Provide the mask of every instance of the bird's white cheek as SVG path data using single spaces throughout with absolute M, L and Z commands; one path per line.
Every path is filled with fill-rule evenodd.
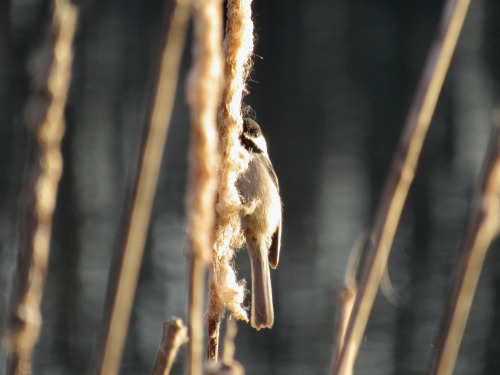
M 267 155 L 267 145 L 264 137 L 260 136 L 261 137 L 253 138 L 252 139 L 253 141 L 259 149 L 263 151 L 263 153 Z

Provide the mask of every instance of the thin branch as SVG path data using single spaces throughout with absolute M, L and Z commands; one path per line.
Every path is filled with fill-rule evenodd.
M 203 306 L 205 279 L 206 263 L 198 257 L 192 256 L 190 261 L 189 270 L 189 282 L 188 305 L 188 318 L 189 334 L 190 340 L 188 344 L 188 355 L 187 359 L 188 375 L 201 375 L 203 367 L 203 318 Z
M 406 123 L 404 132 L 400 142 L 399 150 L 395 157 L 383 192 L 381 204 L 375 221 L 373 246 L 369 249 L 365 266 L 362 273 L 358 291 L 348 326 L 344 343 L 339 359 L 335 366 L 335 374 L 347 374 L 353 370 L 355 361 L 367 324 L 368 320 L 387 262 L 406 197 L 413 179 L 422 147 L 454 50 L 471 0 L 448 0 L 445 7 L 439 31 L 427 61 L 420 84 Z
M 188 347 L 188 375 L 201 375 L 204 361 L 203 354 L 203 315 L 206 269 L 212 258 L 214 238 L 215 211 L 214 211 L 217 189 L 218 146 L 217 137 L 217 113 L 222 82 L 222 0 L 207 0 L 195 3 L 194 25 L 193 63 L 189 76 L 187 91 L 187 99 L 190 106 L 191 130 L 189 158 L 189 172 L 186 204 L 188 221 L 187 229 L 189 246 L 188 255 L 190 259 L 188 311 L 188 323 L 190 340 Z
M 8 316 L 5 339 L 9 353 L 7 374 L 31 374 L 32 353 L 39 337 L 42 321 L 40 306 L 46 278 L 50 245 L 52 219 L 55 208 L 58 186 L 62 171 L 61 141 L 65 131 L 64 110 L 71 78 L 72 44 L 77 22 L 77 8 L 66 0 L 54 0 L 51 25 L 44 45 L 30 63 L 34 90 L 27 107 L 27 117 L 28 127 L 33 130 L 35 136 L 34 149 L 34 160 L 31 166 L 31 175 L 24 197 L 22 212 L 22 223 L 19 252 Z
M 220 330 L 221 318 L 213 317 L 208 319 L 208 340 L 207 361 L 217 361 L 218 356 L 218 352 L 219 340 Z
M 178 79 L 179 69 L 191 7 L 186 0 L 178 0 L 172 14 L 169 29 L 163 51 L 157 86 L 151 114 L 151 118 L 145 129 L 139 165 L 137 171 L 132 201 L 121 231 L 122 242 L 113 260 L 112 271 L 110 275 L 104 315 L 102 338 L 102 350 L 99 354 L 96 373 L 104 375 L 113 375 L 118 373 L 140 270 L 151 211 L 157 184 L 159 171 L 173 106 Z
M 357 287 L 355 283 L 341 287 L 337 291 L 337 295 L 336 299 L 337 303 L 340 307 L 340 311 L 339 318 L 337 325 L 336 341 L 334 349 L 334 359 L 332 367 L 332 372 L 333 374 L 335 364 L 338 360 L 341 354 L 342 349 L 344 345 L 346 332 L 347 330 L 350 315 L 351 315 L 357 291 Z M 351 372 L 347 371 L 344 375 L 352 375 L 352 370 Z
M 168 375 L 170 372 L 177 355 L 179 348 L 188 341 L 187 334 L 187 327 L 184 326 L 181 320 L 177 318 L 173 318 L 172 320 L 164 324 L 164 330 L 162 339 L 155 363 L 152 371 L 152 375 Z
M 224 339 L 224 346 L 222 356 L 222 363 L 227 364 L 231 364 L 234 360 L 234 355 L 236 350 L 235 345 L 235 339 L 237 332 L 237 326 L 236 322 L 233 318 L 229 318 L 227 321 L 225 338 Z
M 445 311 L 440 325 L 437 348 L 434 354 L 430 375 L 451 375 L 453 372 L 478 282 L 489 246 L 498 234 L 500 227 L 500 127 L 498 123 L 495 130 L 482 179 L 479 193 L 474 206 L 469 227 L 456 268 L 452 286 Z
M 222 360 L 219 362 L 210 362 L 207 367 L 206 375 L 244 375 L 244 369 L 242 365 L 234 359 L 235 349 L 235 339 L 237 332 L 237 325 L 234 318 L 230 317 L 227 321 L 226 332 L 224 339 L 224 343 L 222 356 Z
M 350 317 L 356 296 L 357 288 L 356 275 L 358 272 L 362 251 L 367 240 L 366 233 L 361 233 L 355 241 L 348 260 L 344 280 L 344 285 L 338 288 L 336 298 L 337 305 L 340 307 L 339 319 L 337 324 L 336 339 L 332 364 L 331 371 L 333 374 L 335 363 L 337 362 L 344 344 L 345 336 Z

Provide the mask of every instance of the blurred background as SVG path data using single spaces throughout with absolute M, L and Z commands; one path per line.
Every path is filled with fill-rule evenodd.
M 255 62 L 246 102 L 252 106 L 267 138 L 270 155 L 279 178 L 284 206 L 282 255 L 279 267 L 272 274 L 276 317 L 274 329 L 257 332 L 241 321 L 236 342 L 236 357 L 250 374 L 297 375 L 328 374 L 332 354 L 337 313 L 335 290 L 342 284 L 348 256 L 358 235 L 370 229 L 382 187 L 442 11 L 443 1 L 345 0 L 253 0 L 256 39 Z M 44 326 L 35 356 L 35 374 L 89 374 L 102 313 L 110 260 L 116 241 L 122 208 L 130 190 L 171 5 L 166 0 L 74 0 L 81 11 L 75 45 L 72 82 L 66 113 L 67 129 L 63 144 L 64 166 L 54 221 L 49 273 L 43 303 Z M 473 192 L 485 152 L 498 101 L 500 78 L 500 3 L 495 0 L 475 0 L 471 6 L 429 133 L 388 264 L 392 282 L 403 301 L 396 307 L 379 292 L 356 365 L 356 374 L 425 374 L 454 263 L 462 239 Z M 161 339 L 163 323 L 174 315 L 186 319 L 186 278 L 184 197 L 189 117 L 184 98 L 185 78 L 191 59 L 189 35 L 184 55 L 178 93 L 166 148 L 147 246 L 120 374 L 149 374 Z M 19 238 L 19 208 L 29 160 L 31 138 L 24 119 L 24 110 L 30 87 L 26 64 L 45 32 L 50 8 L 47 0 L 2 0 L 0 6 L 0 312 L 3 321 Z M 454 374 L 500 374 L 500 243 L 495 243 L 489 253 Z M 247 253 L 241 250 L 236 261 L 239 277 L 251 281 Z M 173 373 L 182 374 L 183 350 Z M 0 368 L 4 368 L 4 354 L 0 355 Z

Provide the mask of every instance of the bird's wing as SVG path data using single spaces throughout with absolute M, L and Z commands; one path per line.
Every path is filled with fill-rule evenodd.
M 276 230 L 274 234 L 273 234 L 271 246 L 270 245 L 268 256 L 269 265 L 274 269 L 277 267 L 279 260 L 280 253 L 281 239 L 281 218 L 280 221 Z
M 266 162 L 266 166 L 270 176 L 278 191 L 279 193 L 279 189 L 278 180 L 273 167 L 269 159 L 267 157 L 265 158 Z

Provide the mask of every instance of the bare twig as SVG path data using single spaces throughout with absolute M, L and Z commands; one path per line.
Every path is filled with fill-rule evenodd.
M 235 339 L 237 332 L 237 328 L 236 321 L 231 318 L 227 320 L 225 339 L 224 337 L 224 345 L 222 357 L 222 363 L 228 364 L 232 363 L 234 359 L 235 349 Z
M 496 124 L 495 130 L 482 178 L 479 193 L 471 215 L 471 219 L 456 268 L 452 286 L 445 311 L 440 325 L 437 348 L 434 354 L 430 373 L 434 375 L 451 375 L 453 371 L 467 322 L 477 285 L 488 249 L 491 243 L 498 234 L 500 227 L 500 124 Z
M 14 275 L 14 286 L 11 298 L 6 330 L 6 342 L 9 353 L 7 374 L 30 374 L 32 353 L 39 336 L 42 320 L 40 307 L 47 271 L 53 213 L 55 208 L 58 185 L 62 171 L 61 141 L 65 130 L 64 111 L 70 81 L 72 56 L 72 43 L 77 21 L 77 8 L 66 0 L 54 0 L 51 25 L 44 46 L 40 49 L 30 65 L 32 75 L 33 93 L 27 106 L 27 121 L 35 136 L 34 149 L 34 160 L 31 166 L 31 175 L 24 197 L 22 212 L 22 223 L 19 252 L 16 271 Z
M 205 280 L 206 263 L 200 258 L 195 256 L 191 256 L 189 271 L 188 315 L 188 323 L 190 340 L 188 346 L 187 366 L 189 375 L 201 375 L 203 367 L 203 310 L 203 299 Z
M 164 324 L 164 330 L 162 339 L 155 363 L 152 371 L 152 375 L 168 375 L 176 358 L 179 348 L 188 341 L 187 334 L 187 329 L 179 318 L 173 318 L 172 320 Z
M 191 6 L 186 0 L 178 0 L 173 11 L 165 45 L 163 51 L 157 85 L 150 120 L 145 129 L 140 159 L 138 166 L 131 205 L 121 230 L 121 245 L 113 260 L 112 270 L 110 274 L 103 325 L 102 351 L 98 353 L 99 357 L 96 373 L 104 375 L 112 375 L 118 373 L 124 345 L 139 273 L 141 265 L 152 205 L 156 189 L 159 171 L 172 111 L 178 78 L 179 68 Z
M 189 77 L 187 96 L 191 111 L 191 139 L 189 157 L 190 170 L 186 203 L 187 207 L 190 268 L 188 310 L 189 343 L 188 354 L 188 375 L 201 375 L 203 366 L 203 301 L 205 289 L 206 268 L 212 258 L 214 235 L 215 212 L 214 210 L 217 188 L 218 147 L 216 126 L 217 122 L 217 112 L 222 81 L 222 0 L 207 0 L 195 2 L 194 23 L 193 64 Z
M 221 317 L 212 317 L 208 319 L 208 340 L 207 361 L 217 361 L 218 355 L 218 348 L 220 331 Z
M 221 361 L 217 363 L 213 361 L 209 363 L 207 370 L 206 375 L 244 375 L 244 369 L 239 362 L 234 360 L 235 346 L 234 342 L 237 332 L 237 328 L 236 321 L 230 317 L 227 321 L 226 332 L 224 342 L 222 357 Z
M 231 264 L 234 254 L 234 248 L 241 247 L 243 243 L 241 231 L 240 212 L 243 208 L 235 184 L 239 175 L 248 167 L 248 154 L 240 145 L 239 138 L 242 128 L 243 121 L 241 111 L 242 99 L 246 91 L 246 79 L 250 70 L 253 47 L 253 23 L 251 17 L 251 0 L 229 0 L 227 6 L 227 15 L 226 34 L 224 42 L 224 75 L 225 79 L 219 111 L 219 133 L 221 160 L 219 189 L 216 210 L 217 217 L 215 235 L 214 256 L 210 270 L 209 301 L 207 312 L 207 317 L 209 321 L 209 359 L 216 362 L 220 323 L 226 306 L 236 318 L 248 321 L 247 314 L 243 307 L 245 292 L 244 282 L 237 282 L 236 273 Z
M 340 311 L 339 318 L 337 325 L 336 341 L 334 351 L 334 359 L 332 368 L 332 372 L 334 370 L 334 366 L 338 359 L 344 346 L 345 336 L 349 320 L 355 300 L 357 289 L 356 283 L 355 283 L 341 287 L 337 291 L 337 295 L 336 299 L 337 303 L 340 307 Z M 348 371 L 345 375 L 350 375 L 353 373 Z
M 395 157 L 383 192 L 381 204 L 377 215 L 374 227 L 374 242 L 367 255 L 367 259 L 362 273 L 358 291 L 351 316 L 349 322 L 343 347 L 335 368 L 334 374 L 347 374 L 352 371 L 359 348 L 367 323 L 386 265 L 401 214 L 409 189 L 414 177 L 415 171 L 423 144 L 459 35 L 471 0 L 447 0 L 439 31 L 427 61 L 419 87 L 411 108 L 400 143 L 399 150 Z
M 344 285 L 338 288 L 336 298 L 337 305 L 340 307 L 340 311 L 337 326 L 336 339 L 332 364 L 331 371 L 334 372 L 334 366 L 340 356 L 344 343 L 347 327 L 354 303 L 357 291 L 357 285 L 356 278 L 363 249 L 367 239 L 366 237 L 366 233 L 362 233 L 357 238 L 350 254 L 346 268 Z

